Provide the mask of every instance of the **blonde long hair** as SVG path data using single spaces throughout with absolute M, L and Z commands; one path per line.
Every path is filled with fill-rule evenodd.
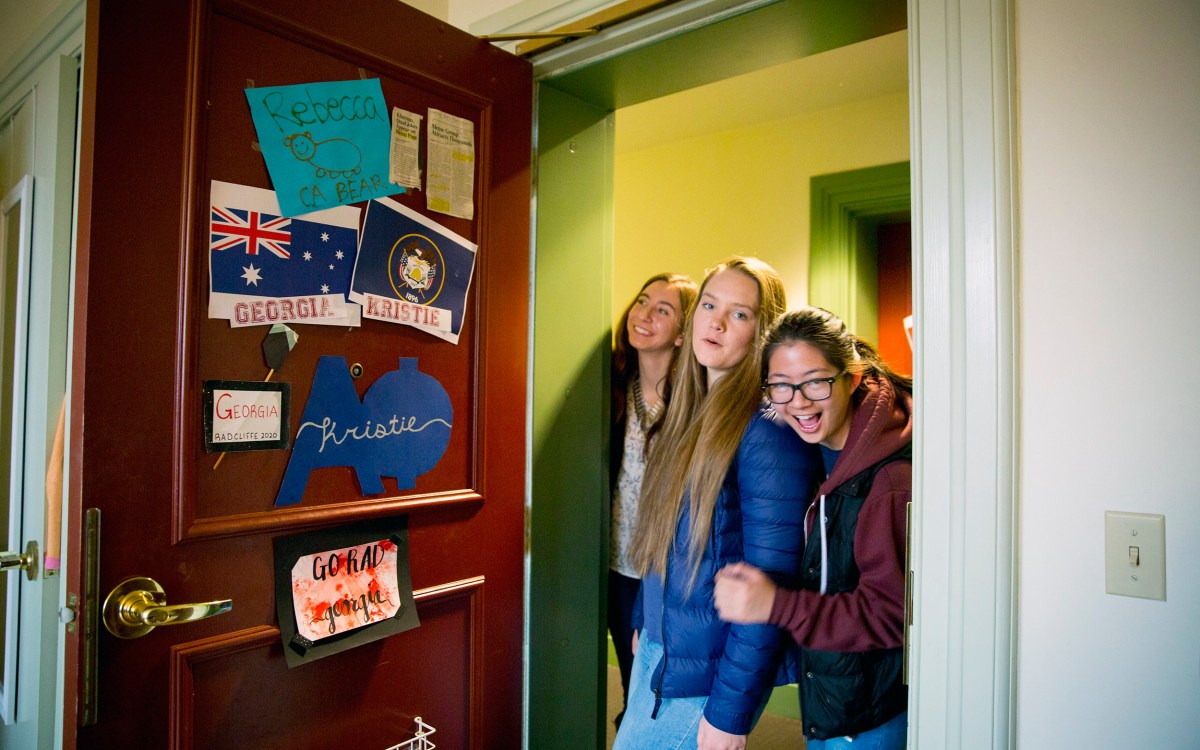
M 736 454 L 744 430 L 760 406 L 761 339 L 786 306 L 784 287 L 777 271 L 761 260 L 750 257 L 735 257 L 708 270 L 699 294 L 716 275 L 729 269 L 744 273 L 757 283 L 759 294 L 755 338 L 751 343 L 749 353 L 708 391 L 706 368 L 697 361 L 693 347 L 695 316 L 689 313 L 684 331 L 686 354 L 682 354 L 672 381 L 672 395 L 659 434 L 652 446 L 643 483 L 641 503 L 632 548 L 633 561 L 642 577 L 651 572 L 665 573 L 684 496 L 690 496 L 689 556 L 691 561 L 691 583 L 695 581 L 712 522 L 717 499 L 724 477 Z

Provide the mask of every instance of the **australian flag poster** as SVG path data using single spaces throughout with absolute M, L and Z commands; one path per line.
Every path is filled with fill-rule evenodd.
M 362 315 L 366 318 L 412 326 L 457 345 L 462 324 L 478 246 L 428 218 L 388 198 L 372 200 L 367 206 L 349 298 L 362 306 Z
M 360 208 L 342 206 L 289 218 L 281 215 L 274 191 L 215 181 L 211 181 L 209 318 L 228 319 L 232 327 L 297 323 L 348 326 L 361 325 L 360 307 L 347 301 L 357 250 Z

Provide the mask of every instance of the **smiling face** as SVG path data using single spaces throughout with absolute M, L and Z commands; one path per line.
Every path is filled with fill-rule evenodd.
M 683 314 L 679 289 L 661 280 L 652 283 L 642 290 L 629 311 L 625 322 L 630 346 L 642 354 L 667 351 L 682 344 L 681 326 Z
M 284 142 L 291 150 L 296 158 L 303 161 L 309 159 L 315 151 L 315 145 L 313 141 L 307 133 L 296 133 L 286 138 Z
M 848 437 L 851 421 L 851 396 L 861 380 L 861 375 L 845 373 L 833 383 L 829 398 L 818 401 L 810 401 L 797 389 L 787 404 L 773 404 L 773 409 L 805 442 L 822 445 L 833 450 L 842 450 Z M 799 384 L 809 380 L 834 377 L 839 374 L 817 348 L 803 340 L 780 345 L 772 351 L 768 364 L 766 382 Z
M 754 344 L 758 333 L 757 316 L 760 300 L 758 284 L 751 276 L 738 270 L 726 269 L 711 277 L 702 291 L 695 309 L 692 336 L 693 352 L 698 362 L 706 368 L 709 388 L 744 359 Z

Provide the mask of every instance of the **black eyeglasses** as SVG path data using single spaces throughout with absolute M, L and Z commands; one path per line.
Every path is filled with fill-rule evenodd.
M 833 383 L 844 374 L 844 371 L 832 377 L 813 379 L 797 384 L 785 382 L 768 382 L 761 387 L 773 404 L 788 404 L 794 397 L 795 391 L 799 391 L 808 401 L 818 401 L 827 399 L 831 396 Z

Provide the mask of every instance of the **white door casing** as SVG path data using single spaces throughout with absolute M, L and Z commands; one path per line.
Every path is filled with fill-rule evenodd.
M 909 5 L 911 155 L 913 191 L 914 366 L 917 386 L 913 524 L 914 620 L 911 645 L 910 748 L 1008 748 L 1014 725 L 1016 560 L 1016 367 L 1015 193 L 1013 4 L 1007 0 L 912 0 Z

